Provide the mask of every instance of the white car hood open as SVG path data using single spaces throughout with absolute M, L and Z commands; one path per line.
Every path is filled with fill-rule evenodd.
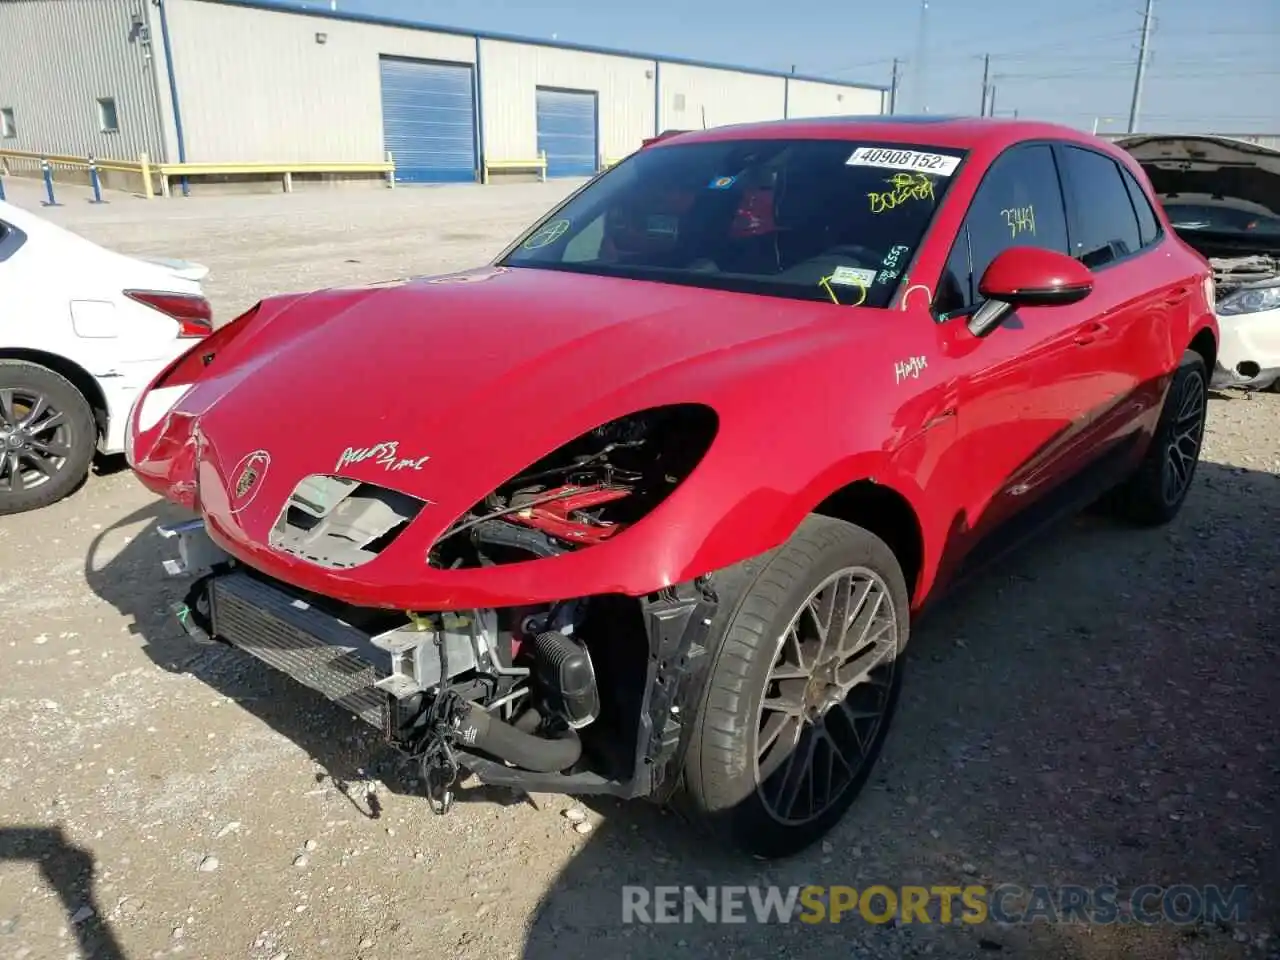
M 1280 217 L 1280 151 L 1248 141 L 1225 137 L 1181 135 L 1151 135 L 1119 138 L 1116 142 L 1142 165 L 1162 201 L 1193 197 L 1208 197 L 1218 200 L 1235 200 L 1270 211 L 1273 216 Z M 1280 236 L 1264 232 L 1255 238 L 1235 237 L 1232 241 L 1237 253 L 1280 255 Z M 1256 249 L 1242 249 L 1256 239 Z M 1196 231 L 1195 236 L 1208 237 L 1204 231 Z M 1191 242 L 1194 236 L 1188 232 L 1183 237 Z

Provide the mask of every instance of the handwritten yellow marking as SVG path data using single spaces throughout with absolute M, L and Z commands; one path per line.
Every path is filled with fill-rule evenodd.
M 522 245 L 525 250 L 539 249 L 555 242 L 569 230 L 571 224 L 568 219 L 560 219 L 542 227 Z
M 1011 236 L 1015 238 L 1022 233 L 1036 234 L 1034 206 L 1030 205 L 1021 207 L 1007 208 L 1001 211 L 1011 232 Z
M 819 279 L 819 286 L 823 288 L 831 299 L 836 305 L 841 305 L 838 296 L 833 288 L 832 282 L 834 274 L 830 276 Z M 862 282 L 855 282 L 847 285 L 856 287 L 859 292 L 859 299 L 854 303 L 848 305 L 850 306 L 860 306 L 865 302 L 868 291 L 866 284 Z
M 904 204 L 910 200 L 934 200 L 933 182 L 924 174 L 916 173 L 898 173 L 885 182 L 891 185 L 891 190 L 868 193 L 872 214 L 879 214 Z

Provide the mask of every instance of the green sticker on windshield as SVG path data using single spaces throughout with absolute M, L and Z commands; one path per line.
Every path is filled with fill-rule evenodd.
M 523 245 L 523 249 L 533 250 L 548 246 L 556 242 L 569 230 L 571 223 L 568 219 L 559 219 L 543 226 L 530 237 Z

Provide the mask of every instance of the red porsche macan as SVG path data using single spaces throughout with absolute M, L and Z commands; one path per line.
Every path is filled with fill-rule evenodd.
M 170 571 L 196 577 L 179 615 L 197 641 L 230 643 L 341 703 L 421 763 L 432 800 L 446 810 L 460 771 L 519 790 L 682 800 L 727 840 L 758 856 L 782 856 L 811 843 L 840 820 L 869 776 L 895 710 L 911 620 L 945 588 L 1063 515 L 1098 501 L 1137 525 L 1169 522 L 1184 501 L 1199 457 L 1217 340 L 1209 265 L 1174 235 L 1134 160 L 1100 140 L 1049 124 L 929 118 L 812 119 L 723 128 L 661 137 L 571 195 L 487 267 L 450 276 L 268 298 L 197 346 L 154 382 L 132 412 L 129 461 L 148 488 L 194 511 L 192 521 L 162 531 L 179 540 Z

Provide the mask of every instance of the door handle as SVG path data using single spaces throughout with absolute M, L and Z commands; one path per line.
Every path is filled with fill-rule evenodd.
M 1169 293 L 1166 297 L 1164 301 L 1167 306 L 1176 306 L 1186 301 L 1191 293 L 1190 289 L 1186 287 L 1181 287 Z
M 1082 325 L 1077 331 L 1073 338 L 1075 344 L 1082 346 L 1091 344 L 1107 335 L 1108 327 L 1103 323 L 1094 321 Z

